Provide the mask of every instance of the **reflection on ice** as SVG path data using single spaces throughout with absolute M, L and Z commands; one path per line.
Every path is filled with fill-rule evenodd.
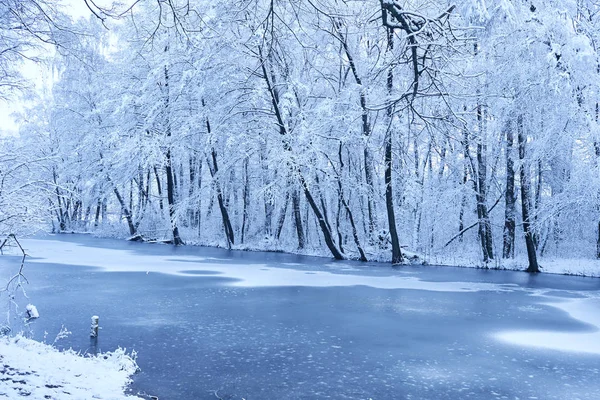
M 565 312 L 572 318 L 589 325 L 589 329 L 584 331 L 572 331 L 568 332 L 560 331 L 538 330 L 526 330 L 506 331 L 494 334 L 497 339 L 514 345 L 527 346 L 542 348 L 561 351 L 595 354 L 600 354 L 600 316 L 598 312 L 600 309 L 600 301 L 596 298 L 590 298 L 566 300 L 562 298 L 545 296 L 554 302 L 545 302 L 541 304 L 553 307 Z

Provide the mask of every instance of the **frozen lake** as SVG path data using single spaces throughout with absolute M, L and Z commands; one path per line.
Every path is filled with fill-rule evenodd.
M 530 276 L 524 273 L 424 266 L 395 268 L 382 264 L 366 264 L 273 253 L 232 252 L 220 249 L 144 244 L 74 235 L 23 240 L 32 258 L 27 264 L 28 294 L 42 316 L 32 326 L 34 337 L 51 343 L 63 324 L 73 333 L 58 345 L 90 352 L 89 318 L 99 314 L 102 328 L 98 344 L 100 351 L 111 351 L 118 346 L 137 351 L 141 371 L 134 376 L 133 392 L 168 399 L 431 399 L 600 399 L 600 279 L 546 275 Z M 11 259 L 0 258 L 4 265 Z

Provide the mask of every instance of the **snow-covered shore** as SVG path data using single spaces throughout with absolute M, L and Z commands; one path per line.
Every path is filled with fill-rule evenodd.
M 118 349 L 113 352 L 101 354 L 93 357 L 80 355 L 71 350 L 60 351 L 49 345 L 20 336 L 13 337 L 0 337 L 0 398 L 16 399 L 25 396 L 30 399 L 104 399 L 108 400 L 139 399 L 138 397 L 125 394 L 125 390 L 137 368 L 135 360 L 122 349 Z

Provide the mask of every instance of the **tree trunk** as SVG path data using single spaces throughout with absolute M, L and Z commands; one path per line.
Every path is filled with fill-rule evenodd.
M 307 184 L 303 176 L 299 174 L 299 178 L 305 194 L 307 200 L 317 219 L 319 225 L 323 234 L 325 242 L 332 254 L 335 259 L 340 260 L 346 259 L 345 257 L 336 245 L 331 232 L 327 223 L 324 217 L 310 192 Z
M 528 179 L 525 162 L 526 138 L 523 129 L 523 116 L 518 116 L 518 140 L 520 165 L 521 197 L 523 226 L 528 257 L 528 267 L 526 271 L 530 273 L 536 273 L 540 272 L 537 260 L 537 255 L 530 223 L 529 179 Z
M 194 196 L 195 192 L 196 172 L 197 157 L 195 155 L 193 156 L 188 157 L 189 167 L 189 179 L 188 198 L 191 200 Z M 191 201 L 188 206 L 187 213 L 187 224 L 192 227 L 197 227 L 195 218 L 196 212 L 192 206 L 191 207 Z
M 516 214 L 515 205 L 515 179 L 514 162 L 512 156 L 514 141 L 512 126 L 507 125 L 506 138 L 506 180 L 505 203 L 505 219 L 503 239 L 503 258 L 514 258 L 514 248 L 516 224 L 515 219 Z
M 195 215 L 195 219 L 197 228 L 198 238 L 201 238 L 202 226 L 202 168 L 203 162 L 199 159 L 197 163 L 198 167 L 198 172 L 197 179 L 195 183 L 197 185 L 198 197 Z
M 393 105 L 389 104 L 387 110 L 388 126 L 386 130 L 384 139 L 385 153 L 384 157 L 385 167 L 384 175 L 385 189 L 386 208 L 388 220 L 388 226 L 392 247 L 392 264 L 397 264 L 403 262 L 403 257 L 398 237 L 396 225 L 393 197 L 392 178 L 392 132 L 393 110 Z M 393 28 L 387 28 L 387 51 L 390 52 L 393 50 Z M 393 86 L 393 71 L 391 65 L 388 70 L 387 81 L 387 89 L 390 96 Z
M 596 258 L 599 259 L 600 259 L 600 222 L 599 220 L 597 227 L 597 234 L 596 253 Z
M 296 176 L 299 180 L 306 198 L 317 219 L 320 228 L 322 232 L 327 246 L 335 259 L 345 259 L 344 255 L 338 248 L 334 240 L 330 229 L 323 215 L 310 191 L 309 187 L 300 170 L 296 164 L 290 166 L 292 176 Z M 267 86 L 273 108 L 279 128 L 279 132 L 282 138 L 284 150 L 289 153 L 293 153 L 292 149 L 287 139 L 288 133 L 279 104 L 279 95 L 276 87 L 273 86 L 266 68 L 266 61 L 262 56 L 262 51 L 259 47 L 259 52 L 263 77 Z
M 600 260 L 600 218 L 597 225 L 597 233 L 596 254 L 596 258 Z M 597 163 L 600 163 L 600 141 L 594 141 L 594 147 Z M 595 119 L 597 125 L 600 121 L 600 103 L 596 103 L 595 108 Z M 599 203 L 598 208 L 600 212 L 600 205 Z M 597 197 L 600 198 L 600 195 Z
M 287 191 L 279 217 L 277 221 L 277 224 L 275 232 L 275 237 L 278 241 L 279 239 L 285 222 L 290 195 L 289 191 Z
M 169 216 L 172 230 L 173 240 L 173 245 L 180 245 L 184 244 L 180 236 L 176 220 L 175 199 L 175 191 L 173 177 L 171 152 L 169 148 L 166 155 L 166 164 L 165 169 L 167 181 L 167 199 L 169 210 Z
M 116 187 L 114 187 L 113 190 L 121 207 L 122 212 L 126 219 L 128 226 L 130 234 L 130 236 L 134 236 L 136 233 L 136 229 L 134 225 L 133 220 L 130 209 L 129 210 L 124 200 Z
M 173 245 L 180 245 L 184 244 L 180 236 L 177 224 L 175 205 L 175 185 L 172 165 L 173 163 L 171 152 L 171 146 L 169 142 L 166 154 L 166 163 L 165 168 L 167 183 L 167 199 L 169 210 L 169 215 L 173 238 Z M 170 112 L 169 108 L 170 104 L 169 93 L 169 78 L 168 69 L 165 65 L 164 69 L 165 83 L 165 110 L 166 134 L 167 138 L 171 138 L 171 130 L 169 114 Z
M 162 193 L 162 189 L 161 182 L 157 167 L 155 166 L 154 165 L 153 169 L 155 176 L 157 187 L 157 192 L 159 200 L 159 205 L 161 212 L 164 208 Z
M 298 248 L 302 250 L 305 246 L 305 238 L 304 231 L 302 225 L 302 218 L 300 208 L 300 201 L 297 189 L 294 187 L 292 194 L 292 204 L 294 219 L 296 230 L 298 242 Z
M 221 214 L 228 247 L 230 249 L 232 244 L 235 244 L 234 234 L 228 211 L 225 204 L 218 178 L 218 171 L 217 154 L 213 146 L 211 150 L 212 166 L 210 161 L 207 156 L 207 163 L 209 167 L 209 170 L 213 179 L 214 186 L 216 190 L 218 202 Z M 210 136 L 212 131 L 208 116 L 206 119 L 206 126 L 208 135 Z M 202 100 L 202 105 L 205 106 L 204 100 Z
M 99 224 L 100 217 L 101 211 L 102 203 L 100 199 L 99 198 L 97 204 L 96 209 L 94 223 L 94 227 L 97 228 Z
M 336 23 L 334 23 L 334 28 L 342 44 L 346 57 L 356 83 L 360 88 L 359 96 L 362 113 L 361 117 L 362 123 L 361 129 L 364 137 L 369 138 L 371 133 L 371 129 L 369 121 L 369 111 L 367 105 L 365 90 L 354 59 L 348 45 L 346 37 L 342 33 Z M 364 155 L 364 159 L 365 179 L 367 187 L 368 231 L 368 235 L 371 239 L 376 229 L 376 215 L 374 199 L 374 193 L 373 173 L 372 171 L 373 165 L 372 156 L 365 140 Z
M 271 192 L 271 182 L 269 174 L 269 170 L 267 162 L 262 153 L 260 156 L 260 160 L 262 167 L 264 187 L 269 189 L 267 190 L 263 190 L 263 198 L 265 219 L 264 220 L 264 233 L 266 236 L 270 236 L 272 232 L 272 222 L 274 205 L 272 204 L 272 200 L 270 196 Z
M 351 225 L 354 241 L 356 245 L 360 255 L 360 261 L 366 262 L 368 261 L 365 253 L 361 245 L 360 240 L 358 234 L 358 230 L 356 226 L 352 212 L 348 202 L 345 198 L 340 174 L 337 174 L 338 188 L 339 198 L 340 202 L 344 207 L 350 223 Z M 340 171 L 343 171 L 344 165 L 342 154 L 342 144 L 340 143 L 339 147 L 338 154 L 340 165 Z M 338 233 L 339 231 L 339 218 L 338 220 Z M 339 217 L 340 207 L 339 206 L 338 213 Z M 341 242 L 341 235 L 340 237 L 340 244 Z
M 479 223 L 479 234 L 484 263 L 487 263 L 494 258 L 493 251 L 493 242 L 487 202 L 487 152 L 485 124 L 482 104 L 477 104 L 477 116 L 480 136 L 477 145 L 477 179 L 476 188 L 477 211 Z
M 218 203 L 226 236 L 228 248 L 231 248 L 231 244 L 235 244 L 233 228 L 232 227 L 228 211 L 225 204 L 222 192 L 217 175 L 218 171 L 217 156 L 216 152 L 213 147 L 212 151 L 211 149 L 212 166 L 211 165 L 211 161 L 207 158 L 207 162 L 209 166 L 210 173 L 214 180 Z
M 537 225 L 538 217 L 538 212 L 541 205 L 542 177 L 543 172 L 542 169 L 542 161 L 538 159 L 536 172 L 537 172 L 533 206 L 534 210 L 533 222 Z M 536 249 L 539 249 L 540 247 L 541 234 L 540 229 L 536 229 L 533 233 L 533 239 Z
M 249 184 L 249 176 L 248 169 L 249 159 L 247 156 L 244 161 L 244 178 L 243 201 L 242 219 L 241 234 L 241 243 L 243 243 L 245 239 L 245 234 L 246 228 L 248 221 L 248 214 L 249 192 L 250 191 Z M 277 238 L 279 238 L 279 230 Z
M 58 210 L 56 210 L 57 218 L 59 225 L 59 232 L 62 232 L 66 230 L 66 224 L 64 216 L 63 207 L 61 197 L 57 180 L 57 174 L 55 169 L 53 169 L 53 180 L 55 188 L 55 192 L 57 197 Z

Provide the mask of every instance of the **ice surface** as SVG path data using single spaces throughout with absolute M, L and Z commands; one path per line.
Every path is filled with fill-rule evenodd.
M 242 287 L 270 287 L 291 286 L 324 287 L 361 285 L 382 289 L 408 289 L 447 292 L 506 291 L 510 289 L 505 286 L 482 282 L 437 282 L 425 281 L 413 276 L 401 276 L 402 274 L 391 276 L 366 276 L 362 274 L 352 274 L 353 269 L 344 264 L 335 264 L 338 273 L 323 271 L 323 265 L 316 265 L 314 271 L 280 267 L 274 268 L 267 264 L 250 264 L 218 262 L 212 257 L 181 256 L 175 255 L 147 255 L 127 250 L 93 247 L 63 241 L 28 239 L 23 241 L 29 255 L 33 257 L 27 262 L 35 262 L 72 265 L 82 265 L 101 268 L 113 272 L 150 272 L 199 277 L 207 273 L 195 273 L 190 267 L 196 262 L 202 271 L 208 270 L 221 277 L 234 279 L 228 285 Z
M 448 399 L 537 398 L 548 400 L 600 399 L 598 356 L 596 352 L 556 351 L 556 346 L 532 347 L 541 340 L 533 336 L 524 342 L 504 342 L 498 333 L 532 330 L 569 335 L 562 342 L 574 342 L 595 331 L 597 323 L 589 318 L 596 312 L 597 280 L 553 275 L 427 267 L 407 267 L 392 269 L 385 265 L 339 262 L 281 254 L 232 252 L 220 249 L 151 245 L 68 235 L 55 240 L 27 241 L 29 255 L 47 258 L 31 261 L 26 267 L 31 284 L 28 292 L 45 316 L 30 325 L 37 335 L 58 330 L 63 323 L 74 333 L 59 344 L 85 352 L 90 351 L 89 315 L 100 315 L 104 329 L 99 337 L 98 352 L 122 346 L 138 350 L 141 372 L 134 376 L 133 389 L 142 393 L 181 400 L 221 398 L 378 398 Z
M 589 330 L 583 331 L 570 332 L 547 330 L 515 330 L 500 332 L 493 335 L 497 338 L 502 341 L 516 345 L 544 348 L 561 351 L 600 354 L 600 300 L 595 297 L 591 297 L 579 299 L 567 299 L 549 296 L 543 296 L 552 301 L 540 303 L 541 304 L 553 307 L 566 313 L 571 317 L 585 324 L 589 325 Z

